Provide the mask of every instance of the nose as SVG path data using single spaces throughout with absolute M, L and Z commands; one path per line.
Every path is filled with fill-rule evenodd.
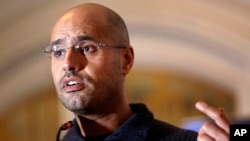
M 76 72 L 80 71 L 86 67 L 87 63 L 86 57 L 81 55 L 72 49 L 68 49 L 67 53 L 65 55 L 64 59 L 63 66 L 62 66 L 64 71 L 76 71 Z

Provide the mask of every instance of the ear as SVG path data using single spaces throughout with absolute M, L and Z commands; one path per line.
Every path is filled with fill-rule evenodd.
M 125 48 L 124 48 L 122 52 L 122 58 L 123 56 L 122 61 L 122 71 L 124 75 L 128 74 L 132 67 L 134 62 L 134 51 L 132 47 L 130 46 Z

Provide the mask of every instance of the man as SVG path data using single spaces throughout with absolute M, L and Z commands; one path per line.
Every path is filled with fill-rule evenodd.
M 192 131 L 181 129 L 167 123 L 154 119 L 153 115 L 144 104 L 129 104 L 124 91 L 125 76 L 129 73 L 133 65 L 134 59 L 134 54 L 133 49 L 129 42 L 128 32 L 125 24 L 121 17 L 113 11 L 103 6 L 97 4 L 85 3 L 77 6 L 69 10 L 62 15 L 56 23 L 52 31 L 51 38 L 51 46 L 44 50 L 51 55 L 51 69 L 58 96 L 64 106 L 75 114 L 75 118 L 73 121 L 73 126 L 64 137 L 62 141 L 101 141 L 105 140 L 138 141 L 171 141 L 214 140 L 229 140 L 229 121 L 221 108 L 217 109 L 202 102 L 196 104 L 197 109 L 206 114 L 215 121 L 215 124 L 205 123 L 200 130 L 198 134 Z

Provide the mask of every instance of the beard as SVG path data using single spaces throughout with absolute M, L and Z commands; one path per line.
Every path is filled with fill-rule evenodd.
M 122 80 L 120 76 L 116 73 L 109 73 L 109 75 L 102 75 L 101 79 L 95 81 L 95 80 L 88 76 L 79 74 L 80 73 L 72 72 L 67 72 L 56 87 L 57 94 L 62 104 L 69 110 L 78 115 L 84 115 L 99 114 L 106 113 L 112 109 L 113 106 L 117 104 L 122 96 Z M 83 90 L 69 93 L 64 92 L 62 88 L 62 81 L 64 77 L 69 77 L 72 76 L 80 78 L 84 83 L 85 87 Z

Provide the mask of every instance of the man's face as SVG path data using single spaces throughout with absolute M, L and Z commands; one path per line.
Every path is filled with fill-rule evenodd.
M 65 107 L 73 112 L 80 114 L 92 114 L 101 110 L 110 105 L 121 95 L 123 78 L 121 63 L 121 49 L 109 47 L 100 47 L 98 54 L 90 59 L 70 47 L 74 46 L 80 40 L 94 40 L 109 45 L 113 45 L 111 39 L 105 35 L 109 30 L 104 17 L 100 14 L 96 15 L 93 13 L 83 13 L 82 11 L 80 16 L 72 12 L 67 12 L 57 23 L 52 31 L 51 42 L 58 44 L 63 44 L 68 47 L 63 57 L 58 58 L 52 55 L 51 60 L 51 69 L 54 82 L 57 92 L 59 98 Z

